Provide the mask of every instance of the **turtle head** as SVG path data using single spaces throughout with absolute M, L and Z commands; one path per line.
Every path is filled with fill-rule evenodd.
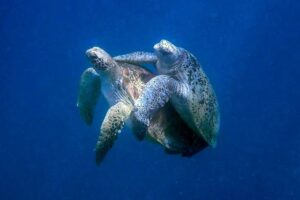
M 180 55 L 180 50 L 175 45 L 170 42 L 166 40 L 162 40 L 158 43 L 153 46 L 155 53 L 156 54 L 161 65 L 165 66 L 167 68 L 172 66 L 178 59 Z
M 86 55 L 91 63 L 93 64 L 95 69 L 97 70 L 104 71 L 108 70 L 113 67 L 114 67 L 115 62 L 112 58 L 107 52 L 102 49 L 98 47 L 94 47 L 92 48 L 91 48 L 86 51 Z

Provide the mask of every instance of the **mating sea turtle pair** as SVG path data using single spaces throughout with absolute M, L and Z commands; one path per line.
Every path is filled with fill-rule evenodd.
M 182 118 L 188 125 L 192 129 L 210 145 L 214 147 L 216 144 L 216 138 L 219 127 L 219 115 L 217 99 L 213 89 L 201 66 L 193 55 L 185 49 L 178 47 L 166 40 L 162 40 L 154 46 L 154 53 L 136 52 L 115 57 L 115 60 L 134 64 L 149 63 L 155 64 L 160 75 L 156 76 L 147 83 L 139 98 L 135 101 L 135 115 L 138 120 L 147 126 L 155 113 L 170 100 L 171 103 Z
M 77 104 L 81 115 L 88 125 L 92 123 L 94 111 L 100 91 L 111 106 L 106 114 L 100 129 L 100 133 L 96 147 L 96 162 L 100 163 L 113 144 L 126 121 L 131 128 L 134 134 L 139 138 L 140 130 L 133 128 L 137 126 L 135 119 L 131 114 L 135 105 L 146 84 L 150 79 L 153 80 L 154 75 L 137 64 L 131 64 L 125 61 L 117 61 L 101 48 L 95 47 L 87 50 L 86 54 L 93 66 L 85 70 L 81 77 L 79 94 Z M 171 104 L 167 103 L 159 108 L 155 108 L 155 112 L 151 111 L 152 105 L 150 103 L 148 109 L 151 114 L 151 119 L 148 119 L 146 132 L 142 132 L 150 140 L 155 141 L 163 146 L 168 153 L 179 153 L 185 156 L 191 156 L 208 145 L 202 138 L 198 136 L 196 132 L 185 123 L 177 113 Z M 145 53 L 130 54 L 142 60 L 137 63 L 141 64 L 146 58 L 148 62 L 157 60 L 155 55 Z M 126 56 L 124 57 L 116 57 L 123 60 L 119 58 L 130 58 Z M 143 100 L 139 100 L 141 105 Z M 161 98 L 159 94 L 157 99 Z M 147 89 L 146 93 L 149 93 Z

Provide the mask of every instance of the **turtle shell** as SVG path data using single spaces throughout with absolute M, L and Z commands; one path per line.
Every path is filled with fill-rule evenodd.
M 151 120 L 148 129 L 147 139 L 157 142 L 164 146 L 167 153 L 180 153 L 184 156 L 190 156 L 194 154 L 204 148 L 207 147 L 207 143 L 192 130 L 181 118 L 170 103 L 168 103 L 155 114 Z M 131 64 L 125 63 L 118 63 L 121 67 L 122 71 L 122 87 L 127 93 L 131 100 L 133 104 L 138 98 L 144 88 L 146 83 L 155 76 L 151 72 L 139 66 Z

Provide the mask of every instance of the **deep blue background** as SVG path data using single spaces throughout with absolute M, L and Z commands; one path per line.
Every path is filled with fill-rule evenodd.
M 160 0 L 146 1 L 117 1 L 113 0 L 91 1 L 68 0 L 64 1 L 39 1 L 11 0 L 0 3 L 0 183 L 0 199 L 41 199 L 45 200 L 62 199 L 66 200 L 82 199 L 86 200 L 103 199 L 242 199 L 300 199 L 300 127 L 299 77 L 300 68 L 300 2 L 295 0 L 254 0 L 242 1 L 238 0 L 164 1 Z M 95 166 L 93 149 L 96 141 L 99 125 L 108 106 L 101 98 L 95 122 L 92 127 L 87 127 L 82 121 L 76 108 L 76 99 L 80 74 L 89 65 L 84 55 L 86 49 L 95 45 L 101 46 L 113 55 L 139 50 L 151 51 L 153 45 L 164 37 L 177 45 L 186 48 L 198 57 L 215 88 L 219 100 L 221 112 L 221 126 L 217 149 L 208 149 L 191 158 L 165 155 L 159 147 L 149 143 L 136 141 L 127 129 L 119 138 L 101 167 Z

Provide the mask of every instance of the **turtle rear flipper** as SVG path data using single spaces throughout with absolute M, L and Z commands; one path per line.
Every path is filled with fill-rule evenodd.
M 113 144 L 121 130 L 122 129 L 125 122 L 128 118 L 130 115 L 132 108 L 132 107 L 122 102 L 119 102 L 110 108 L 106 114 L 100 129 L 100 133 L 96 146 L 96 163 L 99 164 L 102 162 L 107 152 L 112 148 Z
M 94 68 L 89 68 L 85 70 L 81 76 L 80 84 L 79 93 L 77 100 L 77 107 L 79 108 L 80 114 L 83 120 L 89 125 L 91 125 L 93 120 L 94 112 L 95 107 L 99 96 L 100 90 L 100 78 L 98 74 L 95 70 Z

